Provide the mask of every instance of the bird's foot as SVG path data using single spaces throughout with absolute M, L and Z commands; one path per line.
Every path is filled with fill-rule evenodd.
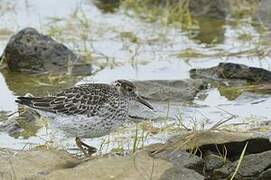
M 94 147 L 90 146 L 87 144 L 81 141 L 82 140 L 78 137 L 76 137 L 75 142 L 76 140 L 76 144 L 79 148 L 84 154 L 87 158 L 88 157 L 97 152 L 97 149 Z

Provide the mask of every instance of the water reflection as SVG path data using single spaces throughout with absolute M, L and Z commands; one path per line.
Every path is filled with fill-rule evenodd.
M 27 74 L 16 72 L 10 72 L 7 70 L 2 70 L 2 74 L 4 78 L 6 84 L 10 91 L 12 91 L 14 95 L 21 96 L 27 94 L 25 93 L 29 93 L 35 96 L 42 96 L 58 92 L 62 89 L 73 86 L 73 85 L 81 79 L 81 77 L 71 76 L 61 76 L 39 75 L 35 75 Z
M 117 11 L 120 5 L 120 0 L 94 0 L 93 2 L 95 6 L 103 12 L 106 13 L 113 13 Z
M 222 44 L 224 41 L 225 37 L 224 32 L 225 34 L 224 24 L 225 26 L 225 19 L 219 19 L 203 17 L 194 17 L 194 20 L 196 20 L 198 24 L 199 29 L 195 36 L 192 38 L 199 41 L 199 43 L 212 44 Z

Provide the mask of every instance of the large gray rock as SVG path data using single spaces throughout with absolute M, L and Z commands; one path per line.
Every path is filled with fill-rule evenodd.
M 188 79 L 190 80 L 158 80 L 140 81 L 136 81 L 134 82 L 140 94 L 150 100 L 156 101 L 160 101 L 165 103 L 172 102 L 181 102 L 192 101 L 195 97 L 199 91 L 207 88 L 207 83 L 201 80 L 192 80 Z
M 83 61 L 80 57 L 76 55 L 64 45 L 57 42 L 48 36 L 42 34 L 33 28 L 26 28 L 13 35 L 10 39 L 3 53 L 3 57 L 7 63 L 9 70 L 14 71 L 33 73 L 43 73 L 64 74 L 62 73 L 71 74 L 91 74 L 91 65 Z
M 271 162 L 271 151 L 266 151 L 264 152 L 255 154 L 251 154 L 246 156 L 244 156 L 237 174 L 237 177 L 242 178 L 249 178 L 253 179 L 262 178 L 271 178 L 270 170 Z M 235 170 L 239 160 L 236 161 L 232 163 L 228 163 L 224 166 L 222 168 L 218 169 L 213 172 L 213 177 L 218 179 L 232 176 L 232 175 Z
M 131 180 L 148 179 L 158 180 L 166 170 L 172 167 L 170 163 L 160 159 L 154 159 L 145 152 L 140 152 L 130 156 L 124 157 L 112 156 L 114 157 L 101 157 L 86 161 L 79 160 L 75 157 L 63 151 L 59 151 L 52 149 L 47 149 L 41 148 L 35 150 L 14 152 L 4 149 L 0 149 L 0 178 L 7 180 L 18 179 L 26 179 L 45 180 L 43 179 L 58 180 L 62 179 L 69 180 L 79 179 L 82 180 L 103 180 L 114 179 L 123 180 L 127 179 Z
M 151 145 L 145 148 L 148 151 L 155 157 L 165 159 L 169 161 L 173 164 L 173 167 L 166 172 L 163 177 L 167 177 L 175 179 L 182 179 L 182 177 L 186 177 L 187 179 L 191 179 L 190 175 L 195 173 L 195 179 L 202 177 L 210 179 L 229 179 L 235 170 L 241 154 L 247 141 L 248 145 L 246 149 L 246 153 L 243 159 L 236 179 L 270 179 L 271 156 L 271 144 L 268 138 L 260 137 L 255 133 L 243 133 L 220 131 L 210 131 L 206 131 L 189 133 L 185 135 L 176 136 L 168 140 L 168 142 L 164 144 Z M 184 168 L 191 172 L 186 176 L 186 172 L 184 172 Z M 192 151 L 193 154 L 188 153 L 184 151 Z

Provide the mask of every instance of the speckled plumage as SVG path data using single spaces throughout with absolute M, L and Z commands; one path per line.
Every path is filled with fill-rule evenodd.
M 68 136 L 81 137 L 97 137 L 105 135 L 109 133 L 125 122 L 128 114 L 129 98 L 120 96 L 116 88 L 107 84 L 86 84 L 67 89 L 54 96 L 46 97 L 19 97 L 17 102 L 28 106 L 37 110 L 40 114 L 49 118 L 54 126 L 55 127 L 64 130 Z

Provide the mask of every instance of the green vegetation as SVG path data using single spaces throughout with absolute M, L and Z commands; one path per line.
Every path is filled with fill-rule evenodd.
M 121 4 L 121 5 L 127 9 L 132 9 L 136 14 L 138 16 L 150 22 L 153 22 L 159 20 L 162 24 L 167 25 L 173 24 L 178 25 L 189 28 L 193 26 L 193 23 L 191 14 L 188 7 L 189 5 L 190 0 L 181 0 L 177 2 L 169 1 L 164 1 L 163 3 L 158 0 L 123 0 Z

